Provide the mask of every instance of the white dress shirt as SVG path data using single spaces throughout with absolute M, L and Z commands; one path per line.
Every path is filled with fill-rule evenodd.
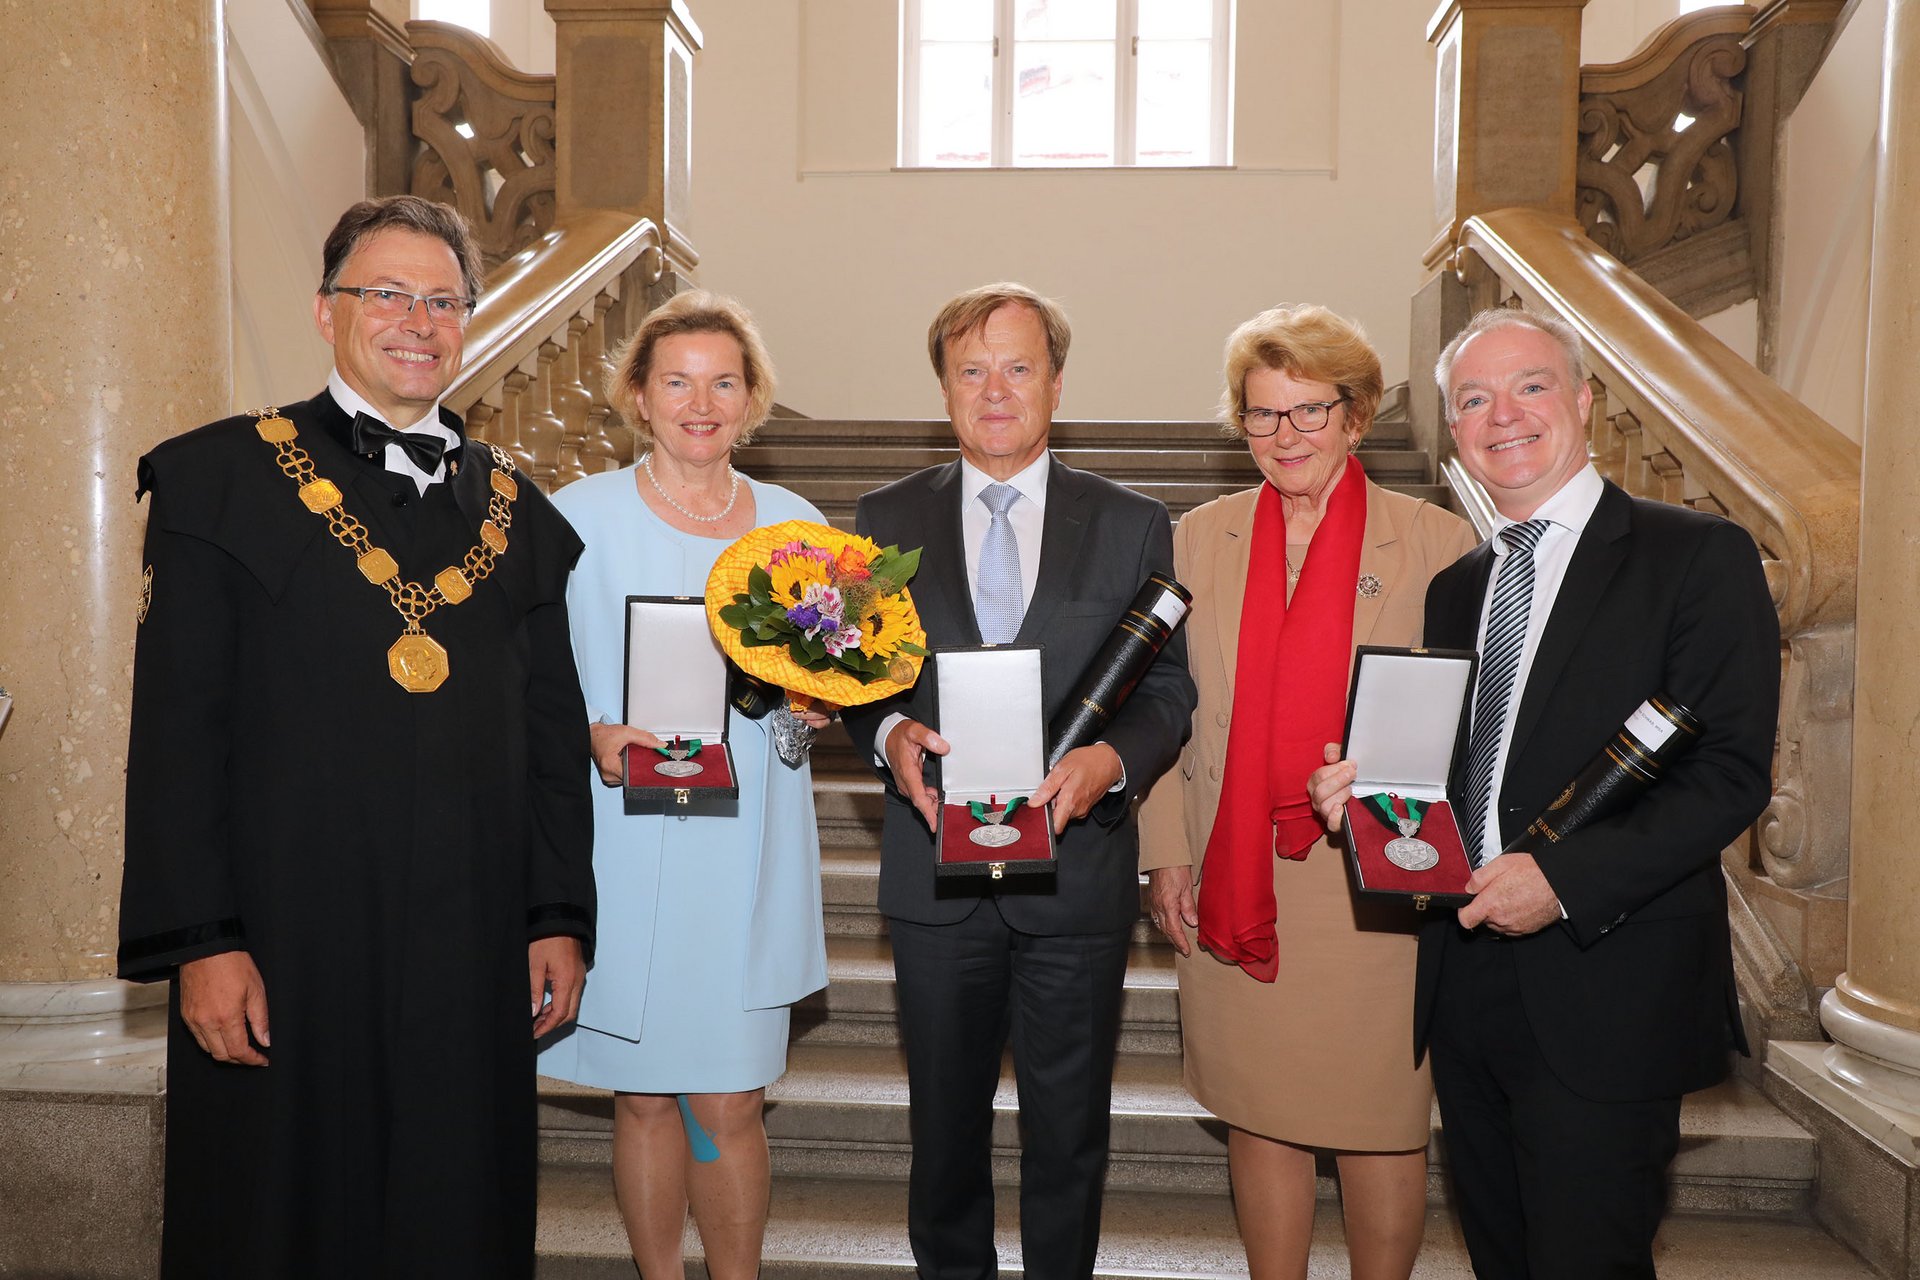
M 1045 451 L 1033 462 L 1005 482 L 1021 493 L 1007 512 L 1017 543 L 1020 564 L 1022 616 L 1031 604 L 1039 575 L 1045 507 L 1052 455 Z M 962 537 L 969 601 L 973 600 L 982 547 L 991 522 L 991 511 L 979 495 L 995 480 L 963 458 L 961 462 L 961 493 Z M 874 750 L 876 764 L 886 767 L 885 747 L 889 734 L 907 716 L 896 711 L 883 719 L 876 732 Z M 1121 777 L 1108 791 L 1122 791 L 1127 783 L 1123 763 Z
M 435 436 L 445 441 L 449 453 L 460 446 L 459 436 L 441 423 L 439 416 L 440 405 L 438 400 L 421 419 L 407 426 L 398 426 L 391 422 L 345 382 L 336 367 L 330 374 L 328 391 L 339 406 L 349 417 L 362 412 L 402 432 Z M 384 466 L 386 470 L 413 479 L 422 496 L 430 485 L 442 481 L 447 474 L 444 458 L 430 474 L 418 468 L 400 444 L 390 442 L 385 447 Z
M 1035 461 L 1005 482 L 1020 493 L 1007 513 L 1017 543 L 1020 565 L 1022 617 L 1031 603 L 1039 571 L 1051 453 L 1044 450 Z M 962 458 L 960 479 L 962 530 L 969 600 L 974 599 L 983 544 L 991 523 L 991 511 L 980 494 L 997 481 Z
M 1515 717 L 1525 691 L 1540 640 L 1553 609 L 1574 550 L 1605 490 L 1597 470 L 1589 463 L 1537 509 L 1530 518 L 1549 521 L 1549 527 L 1534 548 L 1535 579 L 1527 629 L 1492 770 L 1492 782 L 1482 823 L 1481 866 L 1501 853 L 1499 798 L 1513 736 Z M 1481 611 L 1476 644 L 1484 650 L 1488 618 L 1501 569 L 1509 550 L 1500 533 L 1518 522 L 1497 514 L 1489 539 L 1495 559 Z

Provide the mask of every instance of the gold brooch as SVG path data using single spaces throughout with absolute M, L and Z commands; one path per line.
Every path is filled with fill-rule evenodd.
M 1357 585 L 1357 594 L 1369 599 L 1379 596 L 1383 588 L 1383 584 L 1377 576 L 1370 573 L 1360 576 Z

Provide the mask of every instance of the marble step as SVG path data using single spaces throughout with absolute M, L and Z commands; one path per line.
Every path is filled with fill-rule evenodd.
M 830 1044 L 801 1040 L 791 1048 L 787 1073 L 768 1089 L 767 1127 L 779 1176 L 905 1179 L 910 1159 L 905 1065 L 896 1046 Z M 1807 1211 L 1817 1167 L 1813 1139 L 1752 1086 L 1736 1079 L 1689 1096 L 1682 1106 L 1682 1143 L 1671 1170 L 1670 1198 L 1676 1213 L 1797 1215 Z M 1114 1190 L 1228 1194 L 1224 1128 L 1185 1092 L 1177 1055 L 1123 1052 L 1115 1066 L 1108 1187 Z M 610 1159 L 611 1095 L 559 1081 L 541 1081 L 541 1158 L 549 1168 L 604 1164 Z M 994 1166 L 997 1183 L 1013 1187 L 1018 1181 L 1017 1092 L 1009 1060 L 994 1102 Z M 1445 1202 L 1444 1139 L 1436 1110 L 1429 1145 L 1429 1197 L 1434 1204 Z M 1331 1163 L 1322 1160 L 1321 1194 L 1334 1195 Z
M 764 1280 L 905 1280 L 915 1274 L 905 1233 L 905 1185 L 893 1182 L 780 1178 L 774 1184 L 761 1273 Z M 1656 1265 L 1663 1280 L 1872 1280 L 1874 1272 L 1849 1250 L 1803 1218 L 1756 1218 L 1678 1215 L 1665 1221 L 1656 1242 Z M 1110 1190 L 1106 1195 L 1096 1276 L 1109 1280 L 1212 1279 L 1244 1276 L 1247 1269 L 1226 1197 Z M 633 1267 L 604 1169 L 547 1169 L 540 1186 L 537 1280 L 633 1280 Z M 1444 1207 L 1428 1211 L 1424 1243 L 1413 1273 L 1414 1280 L 1471 1280 L 1472 1273 L 1455 1219 Z M 1315 1216 L 1308 1280 L 1344 1280 L 1351 1272 L 1337 1202 L 1322 1201 Z M 1002 1192 L 995 1203 L 1001 1276 L 1021 1276 L 1016 1196 Z M 708 1280 L 697 1233 L 690 1222 L 685 1239 L 688 1280 Z
M 828 986 L 794 1006 L 793 1036 L 796 1043 L 892 1046 L 898 1043 L 897 1002 L 890 946 L 885 936 L 840 934 L 827 937 Z M 1130 953 L 1122 1000 L 1121 1051 L 1177 1056 L 1179 1052 L 1178 1000 L 1173 951 L 1167 945 L 1135 944 Z
M 822 849 L 822 881 L 825 931 L 829 936 L 884 937 L 887 925 L 877 906 L 880 860 L 878 849 L 868 846 L 828 847 Z M 1132 938 L 1136 945 L 1168 945 L 1146 919 L 1146 888 L 1141 884 L 1142 918 L 1135 922 Z
M 762 426 L 744 452 L 771 446 L 803 446 L 853 450 L 873 448 L 912 448 L 926 450 L 952 450 L 953 431 L 948 419 L 846 419 L 772 417 Z M 1187 448 L 1214 451 L 1232 443 L 1215 420 L 1056 420 L 1049 431 L 1049 445 L 1061 449 Z M 1411 447 L 1411 429 L 1405 418 L 1386 411 L 1384 405 L 1366 439 L 1370 446 L 1383 449 Z
M 939 452 L 907 447 L 870 447 L 847 449 L 810 445 L 755 444 L 740 452 L 740 466 L 751 475 L 808 493 L 839 494 L 838 485 L 854 486 L 859 493 L 953 456 L 952 451 Z M 1226 493 L 1259 483 L 1259 471 L 1247 448 L 1140 448 L 1126 450 L 1057 448 L 1054 454 L 1068 465 L 1144 491 L 1157 484 L 1185 483 L 1211 486 Z M 1368 474 L 1379 483 L 1420 483 L 1431 479 L 1431 465 L 1426 453 L 1410 449 L 1379 448 L 1368 443 L 1357 453 Z

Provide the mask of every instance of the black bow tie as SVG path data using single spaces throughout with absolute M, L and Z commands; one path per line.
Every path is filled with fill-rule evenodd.
M 387 443 L 398 444 L 418 469 L 430 477 L 438 469 L 447 446 L 440 436 L 428 433 L 412 433 L 399 431 L 365 412 L 359 412 L 353 418 L 350 447 L 353 452 L 366 456 L 383 453 Z

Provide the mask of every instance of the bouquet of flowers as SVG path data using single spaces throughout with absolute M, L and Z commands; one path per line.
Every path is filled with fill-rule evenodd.
M 710 625 L 723 650 L 744 672 L 785 689 L 845 706 L 874 701 L 915 683 L 925 654 L 925 634 L 906 586 L 918 568 L 920 550 L 903 553 L 823 524 L 791 520 L 750 531 L 719 556 L 710 575 L 705 596 Z

